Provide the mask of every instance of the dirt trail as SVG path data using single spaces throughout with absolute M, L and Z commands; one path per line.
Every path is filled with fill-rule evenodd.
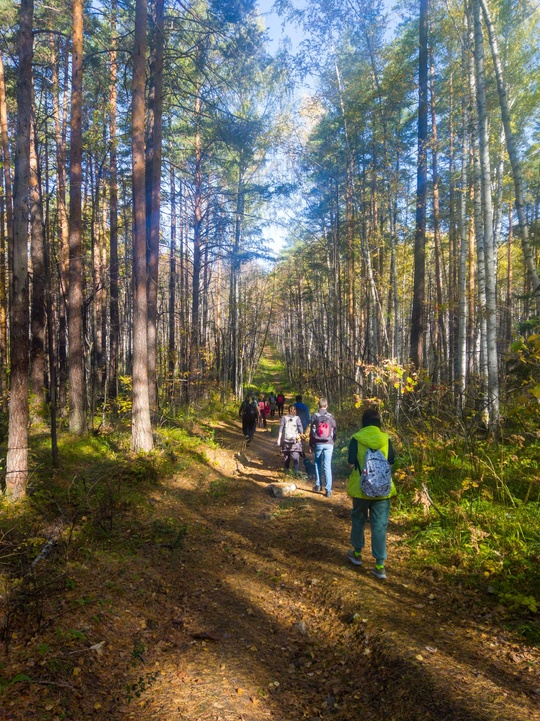
M 416 576 L 408 570 L 400 526 L 391 525 L 387 582 L 378 581 L 369 574 L 370 564 L 357 569 L 348 563 L 349 501 L 344 490 L 344 479 L 337 479 L 331 500 L 311 492 L 311 482 L 302 481 L 296 498 L 274 500 L 264 489 L 270 481 L 284 478 L 275 442 L 277 421 L 272 421 L 268 431 L 258 430 L 241 463 L 235 456 L 241 446 L 236 428 L 214 429 L 223 450 L 209 452 L 204 473 L 179 472 L 152 499 L 157 516 L 181 518 L 189 528 L 182 550 L 146 549 L 130 565 L 110 569 L 112 578 L 124 568 L 125 595 L 121 613 L 117 606 L 88 622 L 87 637 L 107 641 L 100 659 L 90 660 L 83 687 L 70 680 L 75 696 L 64 703 L 65 719 L 160 719 L 164 721 L 292 721 L 303 719 L 426 721 L 517 721 L 540 718 L 540 652 L 522 646 L 497 624 L 495 616 L 470 594 L 439 584 L 427 576 Z M 18 716 L 12 700 L 4 719 L 55 718 L 37 713 Z
M 270 481 L 281 479 L 281 460 L 275 442 L 277 421 L 271 423 L 268 432 L 259 430 L 235 473 L 236 482 L 205 507 L 196 502 L 196 510 L 209 541 L 201 547 L 191 549 L 184 561 L 188 583 L 181 601 L 188 633 L 210 637 L 188 640 L 180 655 L 171 653 L 172 675 L 161 677 L 145 697 L 148 704 L 143 718 L 204 720 L 315 719 L 430 719 L 511 720 L 540 718 L 539 652 L 525 651 L 490 621 L 489 615 L 479 604 L 471 617 L 471 598 L 424 578 L 413 577 L 406 568 L 399 526 L 391 526 L 388 581 L 376 581 L 366 567 L 356 568 L 347 563 L 349 500 L 344 491 L 344 480 L 338 480 L 331 500 L 312 493 L 306 478 L 295 499 L 274 500 L 263 490 Z M 224 432 L 219 440 L 233 452 L 239 441 Z M 180 499 L 186 490 L 177 479 Z

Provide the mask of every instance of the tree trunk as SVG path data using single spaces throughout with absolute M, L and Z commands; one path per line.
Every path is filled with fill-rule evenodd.
M 110 69 L 110 94 L 109 113 L 110 157 L 109 202 L 110 247 L 109 276 L 109 308 L 110 320 L 109 343 L 108 386 L 108 394 L 111 399 L 115 399 L 117 395 L 117 381 L 120 325 L 119 320 L 119 288 L 118 231 L 118 192 L 117 169 L 117 150 L 118 146 L 117 133 L 117 43 L 117 5 L 116 0 L 112 0 L 111 11 L 112 47 L 109 55 Z
M 174 398 L 174 379 L 177 353 L 176 348 L 175 318 L 176 302 L 176 284 L 177 280 L 176 263 L 176 239 L 177 229 L 175 175 L 173 166 L 171 164 L 170 171 L 170 197 L 171 217 L 170 234 L 169 283 L 168 314 L 169 325 L 168 342 L 168 373 L 169 397 L 173 402 Z
M 44 399 L 44 390 L 46 386 L 45 331 L 45 258 L 43 213 L 37 152 L 35 127 L 32 122 L 31 129 L 30 160 L 30 215 L 32 284 L 31 307 L 31 347 L 30 351 L 31 371 L 30 391 L 35 395 L 36 409 L 39 414 L 39 406 Z
M 195 114 L 197 126 L 195 140 L 194 200 L 193 235 L 193 261 L 192 284 L 191 323 L 191 333 L 189 359 L 189 386 L 190 402 L 194 400 L 198 394 L 199 368 L 200 322 L 200 283 L 202 256 L 202 167 L 200 125 L 201 101 L 199 92 L 197 92 L 195 100 Z
M 19 64 L 17 84 L 17 130 L 15 156 L 15 176 L 13 206 L 12 284 L 11 288 L 10 339 L 11 354 L 10 363 L 10 391 L 8 445 L 6 463 L 6 495 L 13 501 L 25 496 L 28 477 L 28 396 L 29 350 L 28 227 L 29 207 L 28 198 L 30 171 L 30 149 L 32 94 L 33 24 L 34 0 L 21 0 L 19 15 L 19 42 L 18 46 Z
M 84 354 L 83 323 L 83 275 L 82 214 L 82 105 L 83 39 L 83 0 L 73 0 L 72 70 L 71 110 L 70 167 L 69 230 L 69 277 L 68 300 L 68 328 L 69 350 L 68 363 L 69 385 L 69 431 L 77 435 L 86 433 Z
M 146 235 L 145 159 L 145 83 L 147 4 L 146 0 L 136 0 L 135 35 L 135 43 L 133 56 L 132 115 L 133 213 L 133 391 L 132 414 L 132 448 L 135 452 L 152 450 L 153 444 L 149 400 L 147 337 Z
M 520 160 L 518 156 L 515 137 L 512 128 L 510 111 L 499 53 L 496 32 L 490 14 L 487 0 L 479 0 L 488 32 L 489 41 L 497 80 L 497 87 L 502 119 L 506 140 L 507 149 L 511 165 L 515 192 L 515 202 L 521 237 L 522 250 L 536 305 L 536 315 L 540 317 L 540 281 L 535 261 L 529 241 L 529 234 L 524 205 L 523 178 Z
M 431 107 L 431 127 L 432 133 L 431 142 L 432 164 L 433 200 L 433 227 L 435 262 L 436 302 L 435 322 L 437 338 L 435 371 L 439 376 L 444 368 L 445 380 L 448 380 L 448 367 L 447 323 L 445 316 L 443 290 L 443 286 L 448 288 L 447 284 L 443 279 L 444 270 L 441 246 L 440 219 L 439 181 L 438 160 L 438 144 L 434 73 L 433 50 L 430 47 L 430 85 Z
M 428 126 L 428 22 L 429 0 L 420 0 L 419 66 L 418 145 L 417 178 L 416 205 L 416 225 L 414 249 L 414 276 L 413 299 L 410 340 L 410 358 L 416 368 L 422 368 L 424 363 L 423 353 L 425 330 L 425 262 L 426 214 L 427 180 L 427 148 Z
M 13 207 L 11 165 L 9 142 L 9 134 L 3 60 L 2 51 L 0 46 L 0 128 L 2 147 L 3 171 L 3 185 L 5 194 L 2 198 L 3 205 L 2 222 L 2 241 L 0 263 L 0 341 L 2 368 L 1 388 L 2 392 L 2 405 L 5 401 L 8 382 L 7 372 L 9 367 L 8 342 L 7 334 L 8 332 L 7 319 L 8 293 L 9 279 L 11 275 L 11 263 L 7 261 L 6 250 L 6 238 L 4 234 L 4 217 L 7 230 L 7 249 L 8 255 L 12 252 L 13 244 Z
M 149 399 L 151 411 L 155 413 L 158 407 L 157 380 L 157 311 L 159 260 L 160 210 L 161 167 L 162 147 L 163 71 L 164 31 L 164 0 L 154 0 L 152 10 L 153 30 L 152 34 L 153 40 L 150 62 L 150 88 L 148 104 L 149 128 L 146 152 L 146 184 L 147 256 L 148 330 L 148 353 Z
M 488 404 L 489 422 L 492 429 L 496 428 L 499 422 L 499 388 L 497 338 L 497 314 L 495 264 L 495 251 L 493 241 L 493 216 L 491 188 L 491 171 L 489 149 L 489 137 L 485 88 L 484 49 L 480 11 L 480 0 L 474 0 L 473 7 L 474 18 L 475 58 L 477 89 L 477 100 L 481 173 L 482 206 L 484 225 L 484 246 L 486 301 L 486 328 L 488 384 Z
M 463 130 L 461 168 L 460 219 L 460 241 L 457 290 L 458 296 L 457 341 L 455 368 L 456 366 L 455 376 L 457 395 L 457 402 L 458 414 L 463 411 L 463 396 L 466 385 L 466 374 L 467 370 L 466 359 L 467 339 L 466 335 L 467 325 L 467 297 L 466 280 L 468 243 L 467 228 L 467 204 L 468 182 L 467 174 L 468 156 L 468 145 L 467 141 L 468 127 L 468 111 L 464 102 L 463 113 Z

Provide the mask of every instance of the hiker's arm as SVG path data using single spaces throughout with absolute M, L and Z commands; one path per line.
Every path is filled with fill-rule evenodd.
M 389 462 L 391 466 L 395 461 L 395 454 L 393 446 L 391 440 L 389 440 L 388 453 L 388 462 Z
M 351 468 L 355 468 L 357 461 L 358 447 L 358 443 L 355 438 L 351 438 L 348 449 L 348 463 Z

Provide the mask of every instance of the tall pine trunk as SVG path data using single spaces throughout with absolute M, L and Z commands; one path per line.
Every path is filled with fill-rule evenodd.
M 11 275 L 11 269 L 6 252 L 11 253 L 13 246 L 13 208 L 12 185 L 6 94 L 2 51 L 0 46 L 0 129 L 2 148 L 3 172 L 3 187 L 5 195 L 2 195 L 2 202 L 0 264 L 0 347 L 2 366 L 0 385 L 0 389 L 2 393 L 2 406 L 6 402 L 8 379 L 7 375 L 9 358 L 8 353 L 8 326 L 7 322 L 8 304 L 8 293 L 9 279 Z M 4 227 L 7 228 L 7 239 L 4 233 Z
M 44 399 L 44 390 L 46 386 L 45 329 L 45 250 L 44 225 L 36 140 L 35 126 L 32 122 L 31 131 L 30 160 L 30 213 L 32 284 L 31 307 L 31 348 L 30 352 L 31 370 L 31 391 L 35 397 L 37 413 L 41 403 Z
M 147 268 L 148 278 L 147 282 L 148 304 L 148 366 L 150 407 L 152 412 L 157 412 L 158 403 L 157 364 L 157 327 L 160 219 L 160 198 L 162 143 L 163 79 L 164 23 L 164 0 L 154 0 L 152 11 L 153 28 L 152 33 L 153 40 L 150 61 L 150 89 L 148 105 L 149 127 L 146 155 L 146 206 L 147 228 Z
M 413 299 L 410 340 L 410 354 L 411 360 L 418 369 L 424 366 L 425 308 L 425 254 L 426 220 L 427 175 L 428 104 L 428 22 L 429 0 L 420 0 L 419 62 L 418 60 L 419 73 L 418 142 L 416 209 L 416 224 L 414 248 L 414 276 Z
M 25 496 L 28 477 L 28 419 L 29 341 L 28 228 L 29 206 L 28 197 L 30 173 L 30 151 L 32 92 L 33 30 L 34 0 L 21 0 L 19 15 L 19 42 L 18 47 L 19 63 L 17 83 L 17 130 L 15 154 L 15 176 L 13 200 L 13 224 L 12 273 L 10 319 L 10 392 L 8 442 L 6 465 L 6 495 L 13 501 Z
M 69 431 L 77 435 L 86 433 L 84 351 L 83 326 L 83 274 L 82 213 L 82 106 L 83 40 L 83 0 L 73 0 L 72 63 L 70 159 L 69 237 L 69 277 L 68 300 L 68 336 L 69 346 L 68 363 L 69 385 Z
M 112 33 L 111 50 L 109 55 L 110 71 L 109 131 L 110 141 L 109 209 L 109 237 L 110 249 L 109 272 L 109 314 L 110 318 L 109 341 L 108 386 L 108 394 L 111 399 L 115 399 L 117 395 L 117 383 L 120 327 L 119 318 L 119 270 L 118 247 L 118 197 L 117 150 L 118 146 L 117 131 L 117 33 L 116 25 L 117 13 L 116 0 L 112 0 L 111 9 L 111 27 Z
M 132 439 L 131 444 L 134 451 L 150 451 L 153 446 L 149 399 L 147 336 L 146 232 L 145 161 L 145 84 L 147 5 L 146 0 L 136 0 L 135 33 L 135 43 L 133 57 L 132 112 L 132 157 L 133 179 L 133 388 L 132 411 Z

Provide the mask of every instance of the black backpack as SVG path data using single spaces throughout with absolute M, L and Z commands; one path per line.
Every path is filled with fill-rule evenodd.
M 242 417 L 245 421 L 250 422 L 255 421 L 258 417 L 258 411 L 257 407 L 253 402 L 249 402 L 244 408 L 242 413 Z

